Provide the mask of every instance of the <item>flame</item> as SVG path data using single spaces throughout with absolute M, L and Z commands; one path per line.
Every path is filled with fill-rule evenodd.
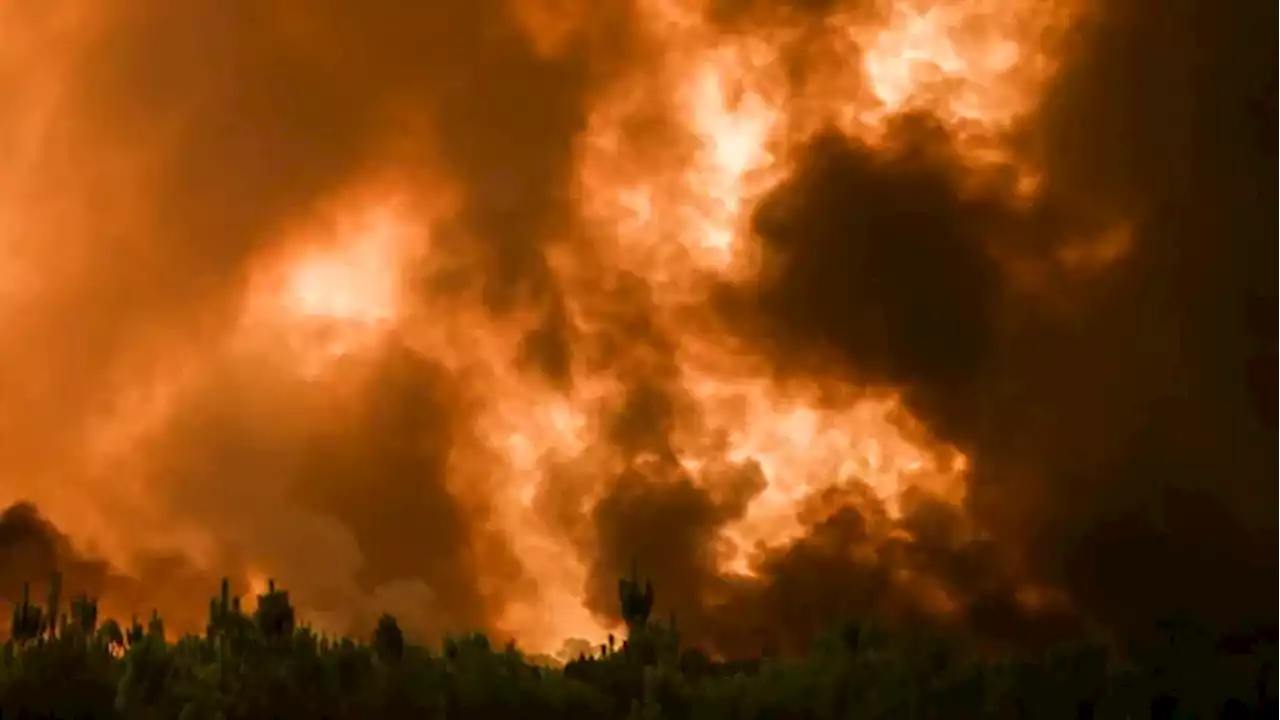
M 575 149 L 575 193 L 583 234 L 548 244 L 545 261 L 562 296 L 573 345 L 568 382 L 555 382 L 523 361 L 524 341 L 545 317 L 545 307 L 495 314 L 485 304 L 482 260 L 467 242 L 438 243 L 436 229 L 454 211 L 450 204 L 419 201 L 440 188 L 419 178 L 358 179 L 278 232 L 270 253 L 254 258 L 235 337 L 211 355 L 253 351 L 325 389 L 340 381 L 337 360 L 373 354 L 391 336 L 447 370 L 468 402 L 467 427 L 448 457 L 450 490 L 508 544 L 529 587 L 508 600 L 499 627 L 535 651 L 555 651 L 568 636 L 599 642 L 613 628 L 583 605 L 587 569 L 578 538 L 544 512 L 549 495 L 572 488 L 579 514 L 588 515 L 606 480 L 629 468 L 646 471 L 647 453 L 629 456 L 607 437 L 607 427 L 636 381 L 659 378 L 684 405 L 675 414 L 669 448 L 681 472 L 715 493 L 747 472 L 763 483 L 739 519 L 724 529 L 723 572 L 750 575 L 755 551 L 786 544 L 804 532 L 803 506 L 827 489 L 864 486 L 894 514 L 903 489 L 920 486 L 957 504 L 963 500 L 967 458 L 934 440 L 910 417 L 892 388 L 868 388 L 837 378 L 779 381 L 766 358 L 737 342 L 709 308 L 717 287 L 755 283 L 761 268 L 748 221 L 757 202 L 789 173 L 797 149 L 816 132 L 830 125 L 873 144 L 883 141 L 887 124 L 904 111 L 927 110 L 950 130 L 975 166 L 1003 153 L 1003 135 L 1035 103 L 1035 91 L 1054 71 L 1043 40 L 1070 20 L 1059 5 L 1021 0 L 920 0 L 827 15 L 820 23 L 780 20 L 730 32 L 713 24 L 699 0 L 635 0 L 645 58 L 598 94 Z M 94 463 L 145 446 L 142 437 L 165 423 L 174 398 L 202 372 L 193 360 L 142 392 L 128 393 L 97 427 Z M 523 2 L 520 16 L 545 28 L 539 42 L 549 54 L 567 45 L 571 23 Z M 488 586 L 510 585 L 506 565 L 486 565 Z M 624 328 L 639 314 L 651 329 L 640 338 Z M 0 252 L 12 245 L 0 224 Z M 788 72 L 797 57 L 805 73 Z

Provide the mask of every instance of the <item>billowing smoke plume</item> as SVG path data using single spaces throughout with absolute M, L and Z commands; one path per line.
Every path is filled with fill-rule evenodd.
M 0 8 L 0 211 L 0 502 L 17 502 L 0 519 L 0 591 L 7 600 L 54 569 L 122 614 L 160 607 L 179 629 L 194 629 L 220 574 L 247 590 L 275 576 L 315 622 L 345 631 L 389 609 L 424 636 L 473 626 L 510 634 L 539 649 L 616 626 L 616 580 L 636 562 L 691 639 L 726 653 L 798 649 L 833 618 L 861 615 L 941 624 L 999 641 L 1034 643 L 1095 622 L 1125 638 L 1178 611 L 1226 632 L 1267 621 L 1272 583 L 1275 307 L 1270 205 L 1274 193 L 1275 45 L 1243 6 L 1230 15 L 1193 0 L 1057 8 L 1049 21 L 1016 3 L 982 12 L 962 2 L 913 3 L 909 10 L 822 4 L 638 2 L 597 8 L 541 2 L 396 3 L 67 1 Z M 927 83 L 892 64 L 924 42 L 944 43 Z M 1016 62 L 956 60 L 982 42 L 1018 46 Z M 995 13 L 1026 20 L 993 31 Z
M 570 142 L 584 122 L 588 67 L 575 59 L 541 60 L 520 33 L 516 15 L 502 3 L 479 2 L 407 9 L 396 3 L 349 4 L 129 2 L 7 5 L 0 13 L 4 100 L 0 123 L 8 166 L 2 175 L 3 323 L 0 354 L 6 367 L 0 427 L 5 499 L 32 498 L 58 525 L 120 564 L 171 551 L 195 553 L 214 577 L 241 565 L 223 559 L 224 550 L 313 591 L 317 607 L 349 615 L 355 595 L 398 587 L 446 626 L 489 626 L 494 608 L 475 600 L 478 574 L 470 558 L 484 522 L 458 506 L 441 478 L 455 409 L 440 370 L 389 341 L 374 353 L 386 355 L 351 383 L 358 398 L 336 410 L 301 381 L 257 357 L 222 359 L 222 339 L 236 332 L 254 266 L 273 252 L 285 227 L 361 176 L 394 171 L 428 199 L 465 192 L 439 243 L 478 244 L 488 303 L 511 304 L 540 277 L 537 241 L 553 217 L 564 216 Z M 123 440 L 112 433 L 103 445 L 138 444 L 137 452 L 90 453 L 85 446 L 118 416 L 126 417 Z M 15 563 L 5 576 L 33 572 Z
M 1275 576 L 1274 404 L 1268 389 L 1275 359 L 1275 247 L 1271 240 L 1275 147 L 1268 128 L 1275 101 L 1275 46 L 1245 32 L 1254 18 L 1216 13 L 1193 2 L 1160 7 L 1109 3 L 1043 100 L 1032 143 L 1044 160 L 1047 206 L 1009 212 L 988 195 L 965 196 L 927 149 L 904 142 L 900 159 L 883 160 L 837 143 L 813 147 L 814 160 L 780 197 L 796 194 L 780 220 L 761 215 L 762 232 L 778 249 L 785 268 L 762 302 L 802 343 L 830 346 L 854 367 L 905 385 L 910 407 L 973 455 L 969 508 L 995 537 L 1020 550 L 1031 573 L 1067 589 L 1079 607 L 1114 627 L 1131 628 L 1162 614 L 1185 612 L 1220 629 L 1271 617 L 1268 589 Z M 995 244 L 1053 248 L 1080 218 L 1108 212 L 1127 219 L 1132 255 L 1058 313 L 1042 308 L 1001 282 L 989 259 Z
M 1187 2 L 1166 11 L 1123 3 L 1100 11 L 1072 48 L 1019 144 L 1046 172 L 1035 202 L 1022 202 L 1012 174 L 975 179 L 948 135 L 928 114 L 903 117 L 875 147 L 838 133 L 816 137 L 804 148 L 792 174 L 759 205 L 753 221 L 764 246 L 764 281 L 731 307 L 757 343 L 767 345 L 782 373 L 836 365 L 861 382 L 900 387 L 908 407 L 938 434 L 959 446 L 974 461 L 965 508 L 983 534 L 967 536 L 953 508 L 926 500 L 894 526 L 911 530 L 911 541 L 873 535 L 875 520 L 856 500 L 813 524 L 807 537 L 761 561 L 762 578 L 743 587 L 721 587 L 704 554 L 725 511 L 684 483 L 641 492 L 628 482 L 597 508 L 598 523 L 625 530 L 603 575 L 624 571 L 624 553 L 641 547 L 662 587 L 675 584 L 701 597 L 729 597 L 710 609 L 678 595 L 673 604 L 693 610 L 694 626 L 725 647 L 753 648 L 813 633 L 831 616 L 897 612 L 912 606 L 893 577 L 907 569 L 940 580 L 972 629 L 1024 643 L 1079 627 L 1057 610 L 1030 611 L 1007 576 L 1009 564 L 1048 587 L 1065 589 L 1073 614 L 1113 629 L 1122 640 L 1138 639 L 1160 618 L 1183 614 L 1224 633 L 1271 625 L 1270 583 L 1275 580 L 1274 467 L 1275 251 L 1270 238 L 1275 148 L 1268 129 L 1275 102 L 1275 44 L 1247 36 L 1248 18 L 1223 16 Z M 1079 281 L 1089 260 L 1074 243 L 1080 235 L 1102 235 L 1108 223 L 1127 258 L 1099 277 Z

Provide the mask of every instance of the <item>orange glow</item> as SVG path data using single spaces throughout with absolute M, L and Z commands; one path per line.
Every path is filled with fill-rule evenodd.
M 405 177 L 374 182 L 360 175 L 314 207 L 303 207 L 246 261 L 233 323 L 224 337 L 162 356 L 159 370 L 126 374 L 83 435 L 72 435 L 88 449 L 60 474 L 83 479 L 75 492 L 22 487 L 79 542 L 92 543 L 123 568 L 138 550 L 170 549 L 212 564 L 211 534 L 184 521 L 167 520 L 149 497 L 146 459 L 180 399 L 228 364 L 241 363 L 300 397 L 298 415 L 351 384 L 343 361 L 374 356 L 394 339 L 445 370 L 466 407 L 447 459 L 449 490 L 486 530 L 503 538 L 532 589 L 492 593 L 506 600 L 497 626 L 535 652 L 554 652 L 570 636 L 599 643 L 614 627 L 583 604 L 588 568 L 576 538 L 548 517 L 544 507 L 554 481 L 574 484 L 577 515 L 586 517 L 611 480 L 626 468 L 645 470 L 645 457 L 629 456 L 607 437 L 607 424 L 623 405 L 628 385 L 651 379 L 678 400 L 670 440 L 679 467 L 713 495 L 747 471 L 764 482 L 741 518 L 724 529 L 723 572 L 750 576 L 755 549 L 782 546 L 805 532 L 804 504 L 828 489 L 864 485 L 894 515 L 903 489 L 920 486 L 956 504 L 963 500 L 967 459 L 937 441 L 906 412 L 893 388 L 868 388 L 834 377 L 784 383 L 773 376 L 767 358 L 734 340 L 709 306 L 712 294 L 721 285 L 749 286 L 761 270 L 749 217 L 761 198 L 787 176 L 797 149 L 818 130 L 831 125 L 875 145 L 892 117 L 916 108 L 931 113 L 952 131 L 975 166 L 1001 152 L 1003 133 L 1035 104 L 1037 90 L 1054 70 L 1042 41 L 1071 19 L 1056 4 L 1026 0 L 946 0 L 893 3 L 874 13 L 833 13 L 818 28 L 758 25 L 730 33 L 705 20 L 706 8 L 693 0 L 634 0 L 643 50 L 640 61 L 598 92 L 572 152 L 576 234 L 547 241 L 544 259 L 567 316 L 570 382 L 554 382 L 523 360 L 525 340 L 544 318 L 542 306 L 495 313 L 486 303 L 482 237 L 439 242 L 439 230 L 457 211 L 454 203 L 431 203 L 443 183 Z M 17 165 L 0 168 L 0 315 L 41 294 L 11 278 L 31 249 L 16 238 L 63 206 L 27 202 L 23 195 L 56 182 L 39 175 L 36 158 L 58 92 L 56 79 L 40 79 L 25 90 L 33 109 L 14 122 Z M 564 20 L 535 1 L 515 6 L 545 54 L 566 47 L 584 10 L 575 2 Z M 28 68 L 36 50 L 6 55 L 5 10 L 0 9 L 0 96 L 10 73 Z M 477 550 L 484 587 L 511 590 L 510 569 Z M 84 505 L 126 504 L 154 522 L 112 525 L 105 511 Z M 667 345 L 632 332 L 626 319 L 640 315 Z M 788 76 L 787 60 L 802 57 L 803 81 Z M 306 615 L 308 595 L 292 596 Z
M 386 247 L 390 231 L 386 217 L 372 220 L 374 226 L 364 231 L 368 237 L 358 239 L 353 247 L 338 251 L 332 255 L 319 254 L 302 260 L 290 270 L 284 302 L 290 311 L 304 317 L 319 317 L 365 324 L 393 321 L 395 310 L 394 288 L 398 285 L 393 272 L 389 272 Z
M 334 203 L 317 217 L 296 227 L 282 243 L 283 253 L 264 262 L 252 281 L 246 312 L 246 329 L 254 327 L 292 345 L 305 375 L 316 375 L 326 363 L 372 346 L 399 324 L 404 309 L 406 269 L 429 253 L 428 233 L 394 196 L 375 195 L 369 200 L 360 195 Z

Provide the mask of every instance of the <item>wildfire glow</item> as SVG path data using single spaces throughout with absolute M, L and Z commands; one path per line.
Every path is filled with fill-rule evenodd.
M 388 196 L 380 185 L 373 185 L 374 191 L 355 192 L 343 197 L 289 231 L 278 256 L 265 259 L 250 288 L 245 321 L 249 337 L 260 341 L 263 334 L 291 345 L 300 370 L 307 375 L 318 375 L 326 363 L 373 346 L 400 323 L 404 311 L 405 283 L 412 268 L 429 254 L 430 244 L 426 226 L 393 194 Z
M 521 360 L 524 341 L 541 317 L 541 308 L 495 314 L 483 303 L 483 267 L 465 243 L 436 244 L 435 229 L 450 210 L 424 209 L 404 200 L 428 192 L 417 183 L 371 183 L 357 178 L 318 212 L 301 212 L 266 255 L 254 259 L 235 347 L 253 346 L 322 388 L 340 375 L 335 360 L 374 352 L 392 335 L 448 372 L 468 402 L 467 426 L 450 450 L 450 489 L 508 544 L 534 589 L 510 601 L 500 625 L 532 650 L 551 651 L 567 636 L 599 641 L 611 628 L 582 605 L 587 568 L 576 539 L 542 510 L 552 486 L 572 484 L 585 516 L 607 480 L 629 467 L 644 470 L 645 456 L 629 457 L 606 439 L 606 425 L 625 403 L 627 386 L 652 379 L 680 399 L 670 443 L 680 469 L 713 491 L 730 476 L 756 472 L 764 484 L 740 519 L 725 530 L 724 572 L 751 575 L 754 549 L 785 544 L 803 531 L 802 506 L 825 489 L 862 483 L 894 513 L 904 488 L 920 486 L 956 503 L 964 497 L 964 457 L 937 444 L 906 413 L 893 392 L 821 377 L 800 384 L 775 381 L 765 359 L 733 342 L 707 305 L 717 284 L 749 285 L 759 270 L 748 220 L 758 200 L 786 175 L 797 147 L 827 125 L 876 143 L 891 116 L 911 109 L 927 109 L 962 139 L 975 164 L 998 144 L 1006 128 L 1035 103 L 1035 91 L 1054 69 L 1041 41 L 1066 21 L 1060 8 L 1027 0 L 917 0 L 889 4 L 875 12 L 833 13 L 820 24 L 761 25 L 731 33 L 714 25 L 696 0 L 636 0 L 636 13 L 648 29 L 643 63 L 598 94 L 575 148 L 574 188 L 582 235 L 548 244 L 546 260 L 572 330 L 571 382 L 556 384 Z M 99 433 L 116 453 L 144 445 L 147 429 L 164 423 L 174 381 L 159 400 L 123 400 Z M 664 352 L 622 328 L 630 316 L 645 316 L 654 336 L 672 341 Z M 788 57 L 807 65 L 799 80 L 787 74 Z M 571 30 L 557 19 L 553 44 L 559 47 Z M 499 585 L 507 569 L 494 565 L 489 580 Z M 0 244 L 10 236 L 0 222 Z

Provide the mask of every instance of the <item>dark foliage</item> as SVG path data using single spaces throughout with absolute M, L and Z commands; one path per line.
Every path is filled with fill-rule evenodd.
M 439 651 L 408 643 L 394 617 L 384 614 L 367 642 L 323 636 L 296 622 L 288 594 L 271 585 L 250 616 L 223 583 L 220 596 L 212 600 L 206 634 L 171 639 L 158 616 L 124 629 L 110 619 L 99 625 L 95 601 L 80 596 L 62 613 L 60 577 L 53 578 L 45 605 L 33 603 L 27 593 L 13 611 L 10 637 L 0 658 L 0 718 L 119 718 L 199 720 L 259 720 L 263 718 L 547 718 L 694 719 L 979 718 L 1275 718 L 1276 645 L 1274 636 L 1220 644 L 1184 622 L 1166 622 L 1160 641 L 1123 659 L 1102 643 L 1085 639 L 1035 656 L 994 657 L 968 650 L 953 640 L 847 621 L 825 634 L 803 658 L 718 661 L 681 644 L 676 619 L 650 621 L 653 585 L 636 574 L 618 585 L 629 636 L 619 644 L 615 639 L 559 668 L 544 667 L 512 645 L 497 649 L 481 634 L 446 639 Z

